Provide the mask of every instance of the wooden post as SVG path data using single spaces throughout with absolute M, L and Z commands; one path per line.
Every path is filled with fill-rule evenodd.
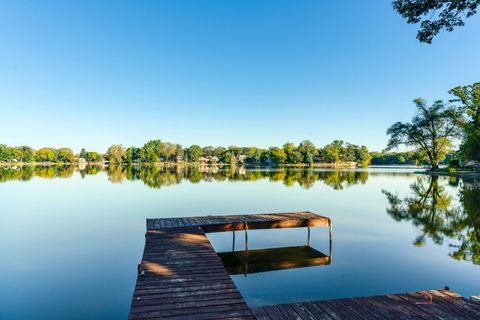
M 248 224 L 246 220 L 244 223 L 245 236 L 245 240 L 244 263 L 244 275 L 246 278 L 248 271 L 248 261 L 247 263 L 248 255 Z
M 245 250 L 247 254 L 248 251 L 248 225 L 247 221 L 244 222 L 245 238 Z
M 235 252 L 235 230 L 231 231 L 233 232 L 232 247 L 232 252 Z
M 330 264 L 332 261 L 332 222 L 330 218 L 329 220 L 329 250 Z
M 307 242 L 307 246 L 310 246 L 310 235 L 311 231 L 310 230 L 310 226 L 308 226 L 308 233 Z

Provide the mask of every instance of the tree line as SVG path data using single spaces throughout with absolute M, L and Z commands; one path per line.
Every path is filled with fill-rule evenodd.
M 16 147 L 9 147 L 5 145 L 0 145 L 0 161 L 27 162 L 52 162 L 71 163 L 79 161 L 96 162 L 106 160 L 110 163 L 115 164 L 144 163 L 171 162 L 180 163 L 184 162 L 193 163 L 198 162 L 232 164 L 241 163 L 257 165 L 301 164 L 328 163 L 355 162 L 362 166 L 368 166 L 372 158 L 367 147 L 344 142 L 340 140 L 336 140 L 325 146 L 318 149 L 310 140 L 305 140 L 297 145 L 289 142 L 280 147 L 271 147 L 267 149 L 254 147 L 240 147 L 236 146 L 220 147 L 192 145 L 185 148 L 179 144 L 157 140 L 150 140 L 141 147 L 131 147 L 125 148 L 121 145 L 111 145 L 104 155 L 94 151 L 88 151 L 84 149 L 77 155 L 69 148 L 42 148 L 38 150 L 26 146 Z

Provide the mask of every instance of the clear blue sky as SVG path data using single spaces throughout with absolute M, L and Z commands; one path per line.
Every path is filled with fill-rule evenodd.
M 447 90 L 455 86 L 480 81 L 480 14 L 469 19 L 465 27 L 439 35 L 431 46 L 416 41 L 416 26 L 409 25 L 391 8 L 391 1 L 272 1 L 251 0 L 231 1 L 109 1 L 0 1 L 0 143 L 11 145 L 30 145 L 36 148 L 70 146 L 77 152 L 82 147 L 103 152 L 110 144 L 137 145 L 154 138 L 190 145 L 254 145 L 265 147 L 309 139 L 319 146 L 341 139 L 377 150 L 383 149 L 387 139 L 385 131 L 392 122 L 410 119 L 414 111 L 413 98 L 424 97 L 430 101 L 448 98 Z

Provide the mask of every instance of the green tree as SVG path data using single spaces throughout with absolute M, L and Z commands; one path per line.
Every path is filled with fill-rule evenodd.
M 56 153 L 54 149 L 50 148 L 40 148 L 36 153 L 36 161 L 43 162 L 53 162 L 57 160 L 56 157 Z
M 176 151 L 175 160 L 176 162 L 180 162 L 185 161 L 185 153 L 183 147 L 181 145 L 177 144 Z
M 210 146 L 207 146 L 202 148 L 202 155 L 206 157 L 209 156 L 214 156 L 214 147 Z
M 361 147 L 356 149 L 355 160 L 357 162 L 363 167 L 366 167 L 370 165 L 372 157 L 369 152 L 368 148 L 365 146 L 361 146 Z
M 480 81 L 471 85 L 465 86 L 457 86 L 448 92 L 456 97 L 450 101 L 457 105 L 458 110 L 462 113 L 463 117 L 460 119 L 460 123 L 463 133 L 463 139 L 461 147 L 462 152 L 465 158 L 469 160 L 480 160 Z
M 402 145 L 412 147 L 426 155 L 432 170 L 438 169 L 439 164 L 448 152 L 451 145 L 451 139 L 458 136 L 458 129 L 457 125 L 458 119 L 458 112 L 452 107 L 446 107 L 443 101 L 436 101 L 433 105 L 429 107 L 424 99 L 417 98 L 414 102 L 418 111 L 410 123 L 406 123 L 398 122 L 392 125 L 386 132 L 390 137 L 387 146 L 387 151 Z
M 75 160 L 75 156 L 73 151 L 69 148 L 64 147 L 59 149 L 58 148 L 57 156 L 57 160 L 64 163 L 70 163 L 74 161 Z
M 270 150 L 263 150 L 260 159 L 260 163 L 267 165 L 271 164 L 272 160 L 271 162 Z
M 251 164 L 255 164 L 259 163 L 261 157 L 262 151 L 261 149 L 254 147 L 249 147 L 247 150 L 246 154 L 247 158 L 247 162 Z
M 86 155 L 87 153 L 85 149 L 86 148 L 82 148 L 79 155 L 80 158 L 86 158 Z
M 22 151 L 17 147 L 11 147 L 10 150 L 10 156 L 12 160 L 14 159 L 18 161 L 22 161 Z
M 221 161 L 222 162 L 226 164 L 235 164 L 235 157 L 233 153 L 229 151 L 228 151 L 224 153 L 220 159 Z
M 142 162 L 155 162 L 159 161 L 162 155 L 163 151 L 163 142 L 160 140 L 151 140 L 144 144 L 140 151 L 140 158 Z
M 417 34 L 417 39 L 422 42 L 431 43 L 434 37 L 442 30 L 453 31 L 455 27 L 462 26 L 465 24 L 464 20 L 469 17 L 473 16 L 477 12 L 477 8 L 480 4 L 480 0 L 394 0 L 393 5 L 394 9 L 410 24 L 416 24 L 420 23 L 420 29 Z
M 177 144 L 166 142 L 165 142 L 162 149 L 161 156 L 162 157 L 164 161 L 174 161 L 176 160 L 177 148 Z
M 139 160 L 140 158 L 140 148 L 138 148 L 133 146 L 126 149 L 124 157 L 124 161 L 129 164 L 131 164 L 131 163 Z
M 343 151 L 344 147 L 344 141 L 340 140 L 335 140 L 330 144 L 328 145 L 324 148 L 322 153 L 325 161 L 329 163 L 337 163 L 341 160 L 343 160 L 342 157 L 344 153 Z
M 227 150 L 223 147 L 216 147 L 214 150 L 213 155 L 219 158 L 221 158 L 226 151 Z
M 311 141 L 307 140 L 303 140 L 299 145 L 297 150 L 301 153 L 303 162 L 309 164 L 313 163 L 314 158 L 316 153 L 316 148 L 315 146 Z
M 202 156 L 202 149 L 200 146 L 196 145 L 191 145 L 193 146 L 188 147 L 186 151 L 188 158 L 190 162 L 198 162 L 200 157 Z
M 357 157 L 356 156 L 358 152 L 358 146 L 348 143 L 347 142 L 345 149 L 344 148 L 343 159 L 341 160 L 348 161 L 357 161 Z
M 0 161 L 5 161 L 10 160 L 10 151 L 9 153 L 10 148 L 6 145 L 4 144 L 0 144 Z
M 286 155 L 283 149 L 276 147 L 271 147 L 269 151 L 269 156 L 272 163 L 277 164 L 285 163 L 286 159 Z
M 86 153 L 85 157 L 86 161 L 91 162 L 97 162 L 102 160 L 104 158 L 101 155 L 96 152 L 86 152 Z
M 20 150 L 22 155 L 21 156 L 21 161 L 26 162 L 30 162 L 34 160 L 35 152 L 31 147 L 27 146 L 23 146 L 19 147 Z M 1 156 L 0 158 L 1 160 Z
M 283 149 L 286 156 L 286 162 L 289 163 L 293 164 L 300 163 L 302 160 L 302 154 L 299 152 L 294 144 L 290 142 L 288 142 L 283 145 Z
M 125 158 L 125 151 L 122 145 L 113 145 L 108 148 L 106 155 L 108 157 L 109 163 L 114 164 L 120 164 L 122 163 L 124 158 Z

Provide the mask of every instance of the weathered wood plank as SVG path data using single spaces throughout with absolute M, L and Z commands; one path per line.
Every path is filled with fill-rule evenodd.
M 275 213 L 265 214 L 243 215 L 231 215 L 219 216 L 197 217 L 165 218 L 147 219 L 147 230 L 158 230 L 167 228 L 190 227 L 195 226 L 200 227 L 206 232 L 218 232 L 238 230 L 244 230 L 244 222 L 247 221 L 249 225 L 249 229 L 291 228 L 301 227 L 328 226 L 331 219 L 309 212 L 289 212 L 287 213 Z
M 228 274 L 205 234 L 201 228 L 184 225 L 192 222 L 189 218 L 178 220 L 163 220 L 159 222 L 149 222 L 146 226 L 159 225 L 170 226 L 165 229 L 151 230 L 147 232 L 143 258 L 138 268 L 139 273 L 132 301 L 129 319 L 161 319 L 165 318 L 198 319 L 218 319 L 223 318 L 254 319 L 254 316 Z

